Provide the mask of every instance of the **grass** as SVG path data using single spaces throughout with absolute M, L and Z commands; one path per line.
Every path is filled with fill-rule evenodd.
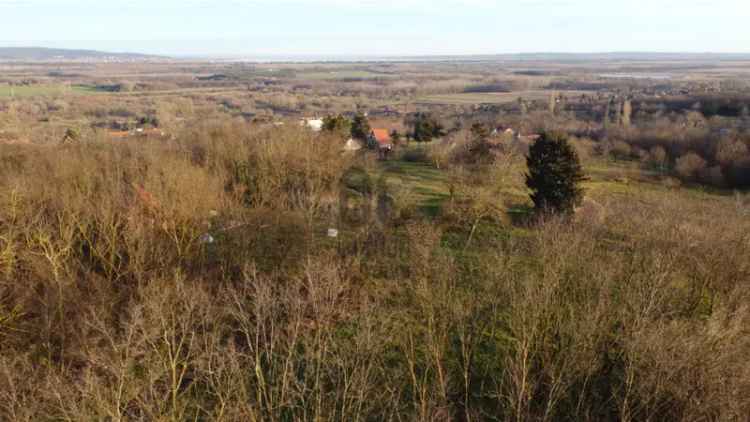
M 671 189 L 664 183 L 670 174 L 642 168 L 639 162 L 598 158 L 588 160 L 584 165 L 584 171 L 589 180 L 583 185 L 591 195 L 608 193 L 623 194 L 634 194 L 647 191 L 660 192 Z M 701 185 L 683 184 L 679 187 L 681 194 L 694 198 L 702 198 L 709 194 L 712 198 L 733 197 L 735 193 L 733 189 L 719 188 Z
M 601 159 L 592 159 L 583 164 L 588 179 L 583 185 L 587 197 L 597 201 L 608 197 L 625 195 L 630 196 L 648 192 L 658 193 L 668 190 L 661 182 L 661 178 L 638 167 L 635 163 L 610 161 Z M 426 162 L 412 162 L 401 159 L 393 159 L 382 163 L 380 177 L 384 177 L 387 183 L 402 187 L 412 195 L 416 201 L 419 209 L 429 216 L 437 216 L 445 201 L 450 198 L 448 174 Z M 513 182 L 503 187 L 501 194 L 509 205 L 507 212 L 513 218 L 528 215 L 530 205 L 525 187 Z M 700 190 L 682 188 L 685 195 L 701 195 Z M 513 171 L 524 172 L 525 168 L 519 168 Z
M 72 93 L 77 94 L 89 94 L 97 91 L 95 88 L 88 86 L 76 85 L 70 86 L 59 84 L 34 84 L 36 85 L 19 86 L 0 85 L 0 98 L 5 97 L 16 97 L 23 98 L 39 96 L 50 96 L 63 95 Z
M 409 162 L 401 160 L 392 160 L 384 163 L 381 176 L 385 178 L 387 183 L 397 183 L 406 188 L 410 193 L 414 195 L 420 209 L 428 215 L 433 216 L 437 215 L 441 206 L 449 197 L 449 188 L 446 174 L 426 163 L 416 162 Z

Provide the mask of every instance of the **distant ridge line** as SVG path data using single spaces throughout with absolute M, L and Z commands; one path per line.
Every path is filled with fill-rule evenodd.
M 109 59 L 126 60 L 142 60 L 165 59 L 168 57 L 136 53 L 119 52 L 119 53 L 94 50 L 78 49 L 44 48 L 46 47 L 0 47 L 0 61 L 45 61 L 68 60 L 105 60 Z

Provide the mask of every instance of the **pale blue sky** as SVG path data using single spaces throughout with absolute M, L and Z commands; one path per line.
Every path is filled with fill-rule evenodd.
M 130 51 L 163 54 L 238 55 L 391 55 L 480 54 L 527 52 L 600 52 L 623 51 L 698 52 L 733 52 L 750 53 L 750 0 L 393 0 L 0 0 L 0 45 L 26 45 Z

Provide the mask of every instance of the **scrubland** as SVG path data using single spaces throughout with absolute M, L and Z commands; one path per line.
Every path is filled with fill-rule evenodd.
M 0 150 L 0 269 L 0 378 L 0 414 L 7 420 L 743 420 L 750 414 L 748 273 L 750 204 L 746 195 L 720 195 L 592 172 L 585 208 L 572 219 L 534 220 L 508 211 L 525 205 L 520 157 L 510 151 L 478 173 L 453 162 L 443 167 L 444 198 L 434 216 L 420 209 L 420 182 L 381 177 L 382 166 L 366 156 L 343 156 L 338 138 L 316 137 L 299 128 L 258 130 L 242 123 L 216 120 L 188 128 L 173 141 L 152 144 L 110 143 L 94 140 L 59 146 L 14 145 Z M 325 237 L 329 226 L 342 230 L 338 239 Z
M 386 78 L 352 82 L 326 80 L 331 71 L 367 71 L 309 65 L 296 71 L 320 79 L 301 93 L 286 85 L 250 93 L 230 87 L 226 95 L 186 93 L 167 98 L 122 94 L 3 100 L 0 126 L 0 420 L 25 421 L 247 421 L 557 421 L 733 421 L 750 419 L 750 197 L 745 191 L 748 138 L 745 116 L 711 117 L 699 106 L 680 109 L 668 102 L 633 101 L 632 122 L 614 111 L 614 94 L 600 93 L 556 103 L 546 99 L 492 106 L 427 107 L 445 126 L 446 136 L 431 143 L 402 142 L 386 161 L 369 151 L 345 152 L 340 134 L 312 132 L 295 123 L 300 116 L 387 101 L 397 105 L 430 93 L 407 88 L 421 79 Z M 477 150 L 469 126 L 509 126 L 524 134 L 552 128 L 569 134 L 587 175 L 584 204 L 571 217 L 535 215 L 524 182 L 527 138 L 494 137 L 491 149 Z M 436 95 L 457 94 L 460 86 L 492 86 L 494 66 L 435 64 L 444 77 L 424 75 L 424 65 L 402 64 L 400 72 L 431 82 Z M 111 140 L 105 133 L 114 124 L 155 126 L 169 133 L 160 139 Z M 529 90 L 552 83 L 549 76 L 530 77 Z M 377 125 L 402 125 L 401 118 L 372 116 Z M 264 101 L 277 103 L 270 114 L 254 114 Z M 386 65 L 372 65 L 371 73 L 397 72 Z M 273 70 L 286 75 L 289 65 Z M 508 83 L 524 85 L 520 76 Z

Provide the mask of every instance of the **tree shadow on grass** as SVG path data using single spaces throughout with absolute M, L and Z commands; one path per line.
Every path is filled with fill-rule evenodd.
M 418 208 L 421 212 L 429 217 L 435 218 L 441 215 L 444 203 L 449 199 L 449 195 L 440 193 L 432 192 L 421 192 L 425 197 L 420 203 Z
M 533 206 L 532 206 L 527 203 L 519 203 L 515 204 L 511 204 L 507 209 L 506 213 L 510 219 L 512 225 L 518 227 L 527 227 L 533 224 L 536 220 L 536 214 Z

